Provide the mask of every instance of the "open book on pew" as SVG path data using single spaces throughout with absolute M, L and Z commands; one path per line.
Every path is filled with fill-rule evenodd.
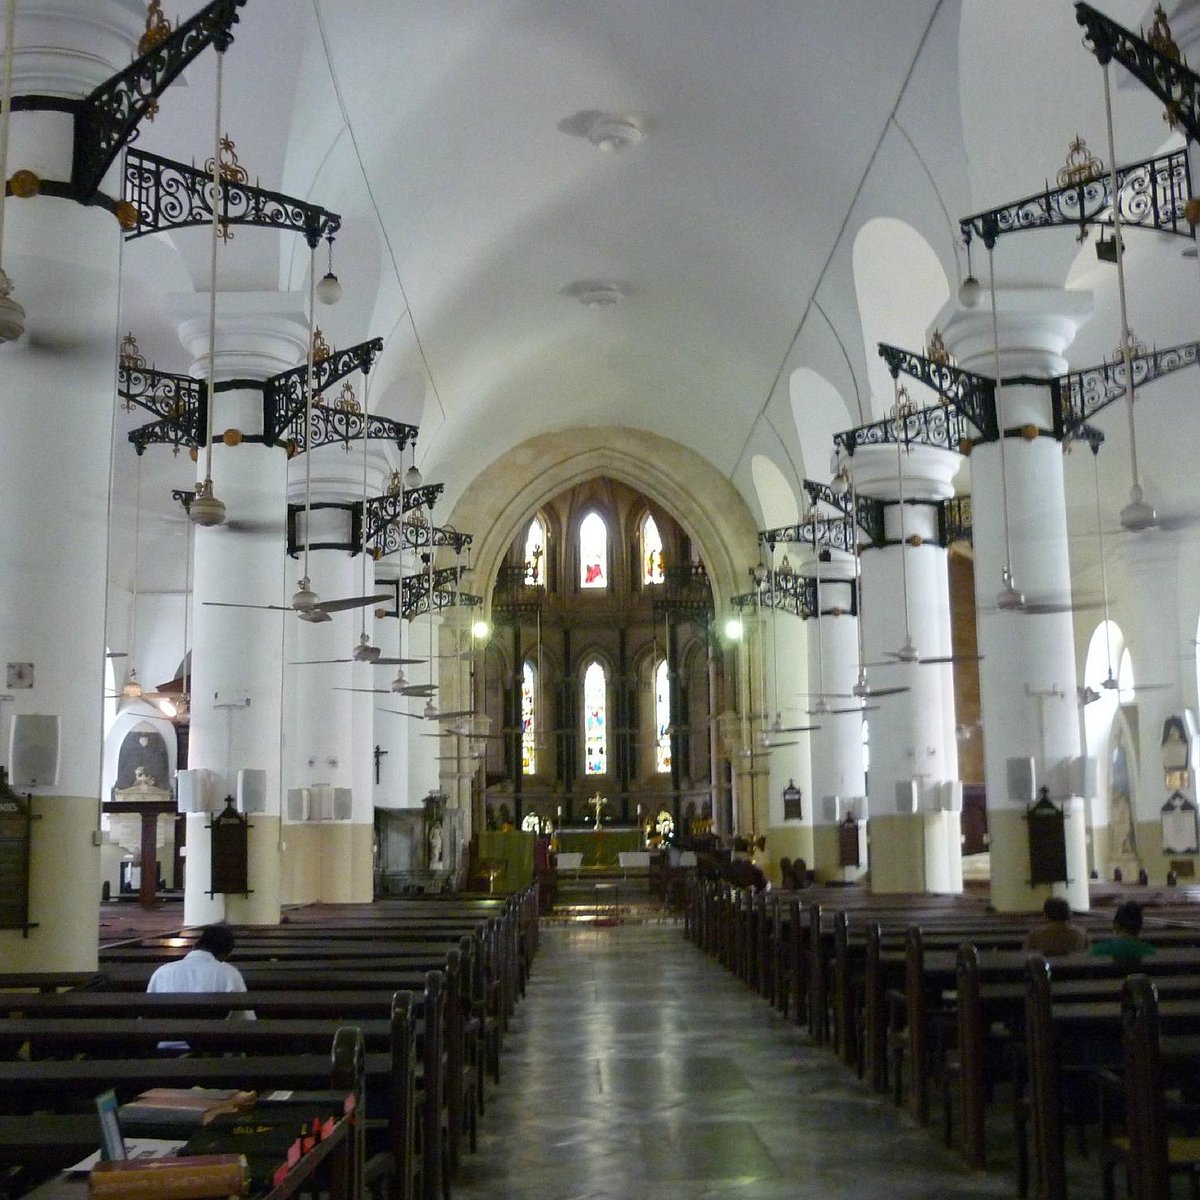
M 122 1126 L 164 1126 L 185 1128 L 203 1126 L 222 1114 L 246 1112 L 255 1106 L 258 1098 L 256 1092 L 231 1089 L 197 1088 L 159 1088 L 150 1089 L 140 1094 L 135 1100 L 120 1107 L 119 1115 Z

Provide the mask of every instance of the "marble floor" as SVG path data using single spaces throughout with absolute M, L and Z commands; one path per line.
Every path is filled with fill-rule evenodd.
M 1011 1175 L 967 1173 L 929 1130 L 920 1131 L 886 1101 L 873 1095 L 827 1052 L 808 1046 L 804 1031 L 784 1020 L 758 997 L 694 947 L 674 923 L 603 927 L 565 926 L 544 929 L 526 998 L 519 1006 L 505 1047 L 503 1087 L 492 1094 L 480 1132 L 479 1153 L 468 1155 L 453 1188 L 455 1200 L 503 1197 L 513 1200 L 735 1200 L 793 1200 L 810 1197 L 826 1200 L 928 1200 L 1013 1194 Z

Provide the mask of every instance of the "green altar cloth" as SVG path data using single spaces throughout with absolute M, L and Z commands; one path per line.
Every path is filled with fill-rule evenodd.
M 492 889 L 496 892 L 511 892 L 521 890 L 533 880 L 536 836 L 532 832 L 512 831 L 485 831 L 478 833 L 479 862 L 494 864 L 501 869 L 495 878 Z
M 607 829 L 602 827 L 599 831 L 559 831 L 556 836 L 558 852 L 583 853 L 582 865 L 586 867 L 593 866 L 618 866 L 618 853 L 628 851 L 637 851 L 641 849 L 641 837 L 639 829 Z

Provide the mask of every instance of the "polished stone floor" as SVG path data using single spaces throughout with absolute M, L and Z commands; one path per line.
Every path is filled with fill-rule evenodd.
M 968 1174 L 929 1131 L 918 1130 L 886 1101 L 874 1096 L 827 1052 L 808 1046 L 805 1035 L 693 946 L 675 923 L 606 927 L 545 928 L 526 999 L 519 1006 L 505 1049 L 503 1086 L 489 1100 L 477 1154 L 469 1155 L 454 1186 L 455 1200 L 503 1197 L 513 1200 L 735 1200 L 799 1200 L 928 1200 L 1013 1194 L 1011 1176 Z

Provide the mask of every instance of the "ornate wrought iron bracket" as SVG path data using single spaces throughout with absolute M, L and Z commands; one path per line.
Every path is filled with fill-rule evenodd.
M 990 249 L 1001 234 L 1061 226 L 1078 226 L 1081 238 L 1091 224 L 1109 226 L 1113 225 L 1111 177 L 1106 170 L 1090 180 L 1048 190 L 960 220 L 960 229 L 965 243 L 977 234 Z M 1117 169 L 1118 203 L 1122 227 L 1150 229 L 1195 240 L 1195 229 L 1185 220 L 1184 209 L 1191 193 L 1188 152 L 1183 148 Z
M 654 589 L 652 607 L 655 615 L 668 614 L 678 619 L 707 624 L 714 614 L 714 606 L 708 573 L 702 564 L 679 564 L 666 567 L 662 587 Z
M 816 576 L 778 571 L 769 573 L 762 589 L 734 596 L 732 600 L 733 606 L 740 611 L 772 609 L 805 619 L 818 615 L 818 581 Z M 857 584 L 852 581 L 839 581 L 852 583 L 850 608 L 846 609 L 822 602 L 819 615 L 858 615 Z M 833 581 L 823 579 L 822 586 L 826 586 Z
M 173 80 L 211 44 L 221 53 L 232 43 L 232 26 L 239 20 L 237 11 L 246 0 L 214 0 L 154 47 L 134 60 L 129 66 L 96 88 L 77 109 L 75 121 L 72 178 L 74 197 L 79 203 L 90 203 L 117 154 L 136 137 L 138 123 L 151 110 Z
M 381 534 L 371 543 L 371 547 L 380 558 L 405 550 L 418 550 L 428 548 L 451 548 L 457 555 L 473 543 L 472 535 L 458 532 L 451 526 L 440 527 L 426 523 L 418 524 L 410 521 L 394 520 L 384 525 Z
M 308 378 L 308 364 L 303 364 L 270 377 L 263 384 L 263 418 L 264 440 L 267 445 L 275 445 L 285 431 L 298 422 L 302 433 Z M 314 362 L 312 372 L 314 396 L 319 395 L 357 369 L 368 373 L 377 354 L 382 351 L 382 339 L 376 338 L 333 353 Z M 400 428 L 413 430 L 408 440 L 416 436 L 416 427 L 392 423 Z
M 482 597 L 455 589 L 454 585 L 458 580 L 458 568 L 444 568 L 433 571 L 432 601 L 433 611 L 438 612 L 455 606 L 474 607 L 482 604 Z M 398 586 L 399 614 L 408 620 L 429 612 L 431 592 L 428 572 L 403 577 Z M 396 610 L 384 613 L 389 616 L 397 615 Z
M 967 495 L 952 497 L 941 502 L 938 513 L 938 539 L 940 544 L 946 548 L 956 541 L 972 544 L 973 532 L 971 497 Z
M 954 414 L 969 421 L 982 435 L 980 440 L 991 441 L 998 436 L 995 401 L 995 386 L 993 380 L 950 364 L 938 361 L 880 342 L 878 349 L 894 379 L 902 372 L 937 393 Z M 917 409 L 903 419 L 903 427 L 893 420 L 897 428 L 894 438 L 880 440 L 915 442 L 955 449 L 962 437 L 954 437 L 954 445 L 948 445 L 950 430 L 956 423 L 949 417 L 939 417 L 937 408 Z M 847 453 L 853 453 L 851 446 L 846 445 Z
M 136 224 L 126 233 L 127 240 L 166 230 L 209 224 L 212 220 L 212 173 L 155 154 L 130 149 L 124 164 L 123 198 L 136 211 Z M 222 226 L 253 226 L 302 233 L 311 248 L 323 238 L 332 240 L 341 225 L 341 216 L 302 200 L 223 177 L 218 217 Z
M 175 421 L 162 419 L 140 427 L 129 432 L 128 439 L 133 446 L 137 455 L 141 456 L 149 445 L 170 445 L 177 453 L 180 448 L 198 449 L 203 436 L 193 437 Z
M 172 489 L 171 494 L 172 499 L 181 504 L 185 513 L 190 513 L 191 504 L 195 496 L 195 490 L 176 489 Z
M 758 544 L 773 547 L 779 543 L 813 546 L 853 553 L 858 540 L 848 517 L 814 516 L 793 525 L 758 531 Z
M 1123 356 L 1094 367 L 1056 377 L 1050 381 L 1055 426 L 1053 435 L 1060 440 L 1086 437 L 1090 441 L 1099 431 L 1088 430 L 1087 421 L 1105 408 L 1125 396 L 1127 378 L 1125 360 Z M 1161 350 L 1154 350 L 1130 355 L 1134 389 L 1196 364 L 1200 353 L 1200 342 L 1192 341 Z
M 289 428 L 290 440 L 298 453 L 340 442 L 348 450 L 352 443 L 361 441 L 363 434 L 364 414 L 356 411 L 314 404 L 308 429 L 304 430 L 304 416 L 303 411 Z M 366 418 L 366 435 L 368 440 L 390 441 L 402 450 L 417 436 L 417 427 L 370 414 Z
M 1113 59 L 1123 66 L 1165 104 L 1171 123 L 1182 125 L 1190 140 L 1200 139 L 1200 76 L 1183 64 L 1133 34 L 1088 4 L 1079 1 L 1075 6 L 1078 23 L 1085 28 L 1086 40 L 1096 58 L 1103 65 Z
M 436 483 L 395 494 L 387 494 L 369 499 L 364 503 L 364 518 L 367 541 L 371 544 L 377 544 L 386 527 L 394 522 L 399 522 L 405 514 L 419 508 L 431 508 L 444 489 L 444 484 Z
M 176 429 L 180 436 L 177 444 L 202 445 L 207 422 L 207 388 L 205 382 L 192 376 L 163 372 L 137 365 L 123 363 L 118 366 L 117 395 L 128 404 L 137 405 Z

